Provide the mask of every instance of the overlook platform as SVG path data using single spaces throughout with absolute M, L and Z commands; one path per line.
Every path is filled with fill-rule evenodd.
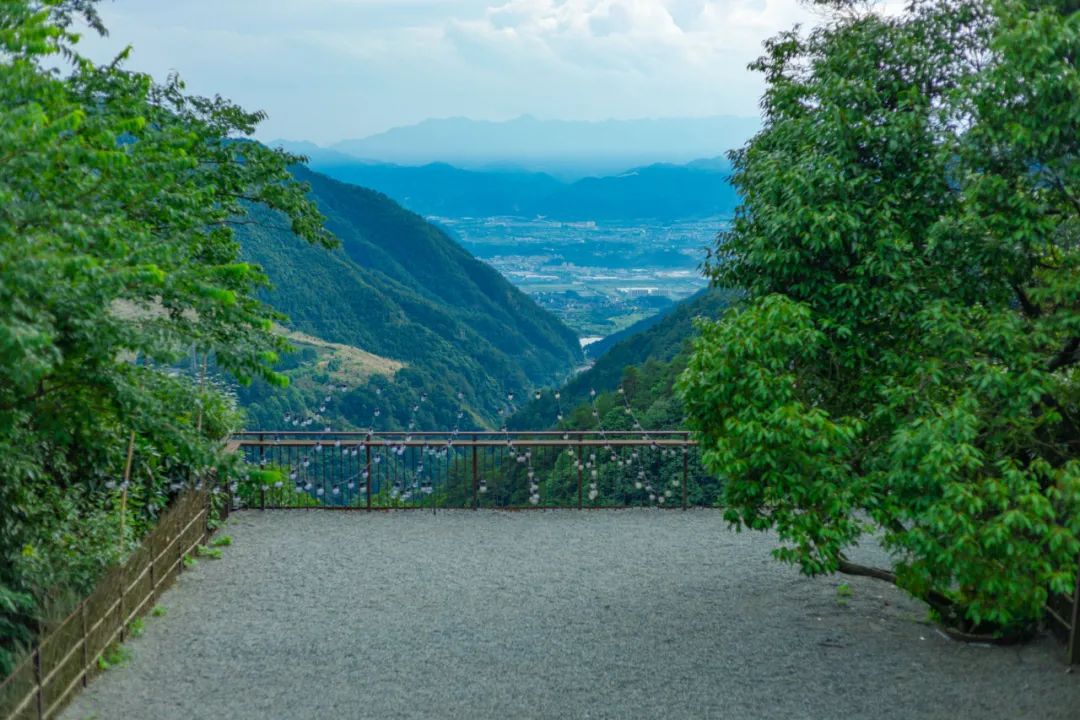
M 591 512 L 558 510 L 524 513 L 458 510 L 437 512 L 341 513 L 266 510 L 235 513 L 224 531 L 235 538 L 221 560 L 203 560 L 159 600 L 167 615 L 147 618 L 145 634 L 128 642 L 132 660 L 97 679 L 64 713 L 63 718 L 154 718 L 160 720 L 300 718 L 899 718 L 1075 718 L 1080 702 L 1080 674 L 1066 674 L 1060 644 L 1049 638 L 1012 648 L 971 646 L 950 641 L 925 622 L 927 609 L 884 583 L 864 578 L 806 578 L 770 558 L 771 537 L 729 531 L 718 511 L 634 509 Z M 875 549 L 865 548 L 862 560 L 875 563 Z

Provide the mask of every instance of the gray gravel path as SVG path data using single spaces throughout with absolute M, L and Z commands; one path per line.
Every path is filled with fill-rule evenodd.
M 949 641 L 923 622 L 926 609 L 880 581 L 855 578 L 808 579 L 770 559 L 770 537 L 728 531 L 717 511 L 599 511 L 418 513 L 246 512 L 232 517 L 226 530 L 236 541 L 220 561 L 203 560 L 162 598 L 167 616 L 147 619 L 144 635 L 127 643 L 134 656 L 126 666 L 109 671 L 78 697 L 63 718 L 184 720 L 250 718 L 785 718 L 1080 719 L 1080 673 L 1066 674 L 1061 646 L 1047 637 L 1020 648 L 973 647 Z M 835 588 L 845 581 L 853 595 L 843 603 Z

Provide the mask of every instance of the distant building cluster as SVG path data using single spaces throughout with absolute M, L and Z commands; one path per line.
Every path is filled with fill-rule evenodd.
M 630 297 L 639 297 L 656 295 L 660 293 L 660 288 L 655 286 L 649 287 L 642 287 L 622 287 L 616 288 L 619 292 Z

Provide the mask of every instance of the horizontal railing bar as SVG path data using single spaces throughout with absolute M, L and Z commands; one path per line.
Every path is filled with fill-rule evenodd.
M 8 717 L 9 719 L 16 718 L 20 715 L 25 707 L 36 697 L 39 687 L 36 683 L 29 694 L 24 697 L 22 701 L 18 704 Z
M 653 436 L 654 435 L 690 435 L 689 431 L 679 430 L 614 430 L 601 432 L 597 430 L 582 431 L 572 430 L 546 430 L 474 431 L 458 430 L 457 435 L 480 436 L 532 435 L 558 435 L 567 434 L 574 436 L 608 434 Z M 373 432 L 365 431 L 310 431 L 270 430 L 252 431 L 246 430 L 233 433 L 233 437 L 253 435 L 335 436 L 382 436 L 405 435 L 423 436 L 432 435 L 450 435 L 455 433 L 451 430 L 443 431 L 402 431 L 378 430 Z
M 1072 623 L 1066 620 L 1051 606 L 1048 604 L 1044 606 L 1044 610 L 1048 612 L 1066 631 L 1072 631 Z
M 0 692 L 4 691 L 6 686 L 10 683 L 14 682 L 15 678 L 26 669 L 23 667 L 30 664 L 33 660 L 32 653 L 30 653 L 14 667 L 10 674 L 0 682 Z
M 605 446 L 634 447 L 692 447 L 697 446 L 697 441 L 681 439 L 638 439 L 600 438 L 602 439 L 554 440 L 538 440 L 516 439 L 512 440 L 514 447 L 601 447 Z M 237 442 L 238 448 L 251 447 L 314 447 L 319 444 L 326 448 L 327 443 L 316 440 L 284 440 L 242 440 Z M 477 440 L 457 439 L 452 442 L 452 447 L 507 447 L 507 440 Z M 443 447 L 446 443 L 434 443 L 418 440 L 392 442 L 390 445 L 398 447 Z M 370 447 L 374 448 L 387 447 L 387 443 L 375 439 L 342 443 L 343 447 Z
M 77 642 L 76 642 L 64 657 L 60 660 L 54 663 L 52 668 L 48 674 L 40 681 L 40 686 L 44 688 L 51 683 L 55 675 L 64 667 L 74 654 L 76 650 L 80 650 L 87 640 L 85 636 Z
M 550 505 L 508 505 L 488 506 L 482 505 L 478 508 L 471 506 L 436 506 L 434 509 L 440 512 L 459 511 L 471 513 L 476 510 L 509 511 L 575 510 L 597 511 L 610 510 L 651 509 L 664 511 L 684 509 L 676 501 L 670 504 L 644 505 L 630 504 L 591 506 L 586 505 L 579 508 L 576 504 Z M 327 511 L 361 512 L 390 512 L 403 511 L 412 512 L 421 511 L 430 513 L 433 509 L 431 505 L 412 505 L 399 507 L 374 505 L 369 509 L 365 506 L 338 506 L 328 505 L 306 506 L 285 505 L 275 506 L 267 505 L 265 509 L 258 507 L 248 507 L 237 509 L 232 512 L 262 512 L 271 510 L 300 511 L 308 510 L 320 512 Z M 713 506 L 699 505 L 694 509 L 722 510 Z

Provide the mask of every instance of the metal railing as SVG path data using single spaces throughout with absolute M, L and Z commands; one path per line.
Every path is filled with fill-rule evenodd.
M 231 445 L 250 464 L 263 470 L 246 483 L 232 488 L 235 506 L 268 509 L 307 508 L 353 510 L 472 508 L 522 509 L 655 507 L 669 509 L 716 506 L 722 483 L 702 469 L 699 449 L 687 431 L 550 431 L 405 432 L 246 431 L 233 436 Z M 1070 664 L 1080 664 L 1080 571 L 1073 597 L 1053 597 L 1047 605 L 1047 622 L 1062 633 Z
M 259 472 L 232 490 L 240 506 L 264 508 L 386 509 L 397 508 L 498 508 L 503 509 L 633 507 L 680 508 L 715 505 L 720 483 L 702 470 L 697 447 L 686 431 L 618 431 L 590 432 L 557 430 L 520 432 L 297 432 L 250 431 L 234 435 L 232 445 Z

